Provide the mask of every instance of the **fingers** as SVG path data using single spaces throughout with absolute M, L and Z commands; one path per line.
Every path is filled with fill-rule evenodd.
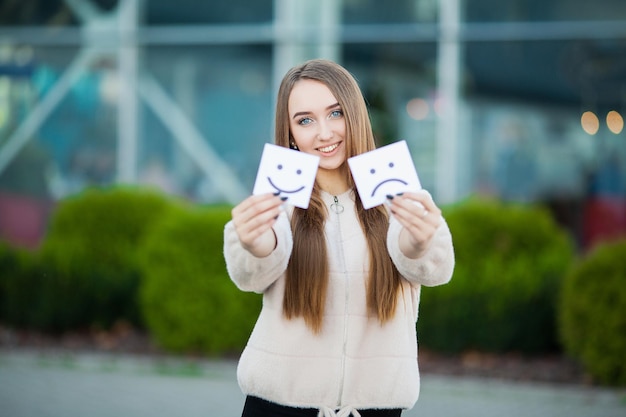
M 404 228 L 403 233 L 401 233 L 401 243 L 404 254 L 411 254 L 411 257 L 416 257 L 423 252 L 434 235 L 441 221 L 441 211 L 434 203 L 429 193 L 425 191 L 409 192 L 394 196 L 388 196 L 390 210 L 392 214 Z
M 388 196 L 391 211 L 399 220 L 403 219 L 408 222 L 419 224 L 425 222 L 434 226 L 438 226 L 441 218 L 441 210 L 437 207 L 429 193 L 425 190 L 421 190 L 416 192 L 408 192 L 393 196 Z
M 238 205 L 231 212 L 235 229 L 243 246 L 247 248 L 253 247 L 258 239 L 272 227 L 281 211 L 281 205 L 285 199 L 271 194 L 263 194 L 249 197 L 244 200 Z
M 244 200 L 232 210 L 231 214 L 235 223 L 244 223 L 248 221 L 253 217 L 273 209 L 278 210 L 282 201 L 280 198 L 271 194 L 265 194 L 261 195 L 252 195 Z M 278 214 L 277 210 L 275 214 Z

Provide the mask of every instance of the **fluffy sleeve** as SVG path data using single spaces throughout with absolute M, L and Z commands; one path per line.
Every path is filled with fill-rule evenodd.
M 418 284 L 428 286 L 434 286 L 444 284 L 451 280 L 455 261 L 451 234 L 448 226 L 443 217 L 440 225 L 436 231 L 426 251 L 419 257 L 415 259 L 411 259 L 405 256 L 401 251 L 399 245 L 399 238 L 402 225 L 391 215 L 387 239 L 388 250 L 393 261 L 402 276 L 413 284 Z
M 266 257 L 260 258 L 256 257 L 243 248 L 234 227 L 232 220 L 227 223 L 224 230 L 224 256 L 229 276 L 238 288 L 244 291 L 262 293 L 270 286 L 285 272 L 292 249 L 293 243 L 289 222 L 286 213 L 282 211 L 274 226 L 277 242 L 277 246 L 273 252 Z

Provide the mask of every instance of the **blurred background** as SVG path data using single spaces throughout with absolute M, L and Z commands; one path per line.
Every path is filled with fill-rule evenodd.
M 6 358 L 29 349 L 56 352 L 72 361 L 72 352 L 237 358 L 246 343 L 261 308 L 261 295 L 240 292 L 229 279 L 222 254 L 224 225 L 230 218 L 230 208 L 251 193 L 263 145 L 273 141 L 274 105 L 279 82 L 289 67 L 318 56 L 339 62 L 355 75 L 367 100 L 378 146 L 406 139 L 423 186 L 431 192 L 442 209 L 453 236 L 456 264 L 451 284 L 422 290 L 418 328 L 422 371 L 459 376 L 465 374 L 537 382 L 605 385 L 623 387 L 614 397 L 615 414 L 599 407 L 594 414 L 579 404 L 598 405 L 594 398 L 574 392 L 575 401 L 553 400 L 569 411 L 531 410 L 532 415 L 624 415 L 626 376 L 626 139 L 626 2 L 622 0 L 247 0 L 0 0 L 0 401 L 10 415 L 50 415 L 49 405 L 61 402 L 38 368 L 26 379 L 15 378 L 21 369 Z M 460 394 L 444 382 L 449 395 L 464 399 L 454 412 L 429 412 L 434 415 L 483 415 L 497 394 Z M 227 368 L 228 395 L 238 395 L 233 367 Z M 86 387 L 79 372 L 63 393 Z M 149 393 L 150 416 L 166 414 Z M 528 404 L 538 400 L 525 401 L 514 389 L 522 415 L 529 415 Z M 216 391 L 216 403 L 240 407 Z M 80 403 L 109 415 L 120 414 L 84 401 Z M 477 398 L 479 413 L 467 408 L 466 399 Z M 31 401 L 49 390 L 54 400 Z M 48 375 L 58 389 L 58 373 Z M 79 411 L 73 398 L 67 408 Z M 42 411 L 28 411 L 32 402 Z
M 619 0 L 440 0 L 397 0 L 382 3 L 374 0 L 214 0 L 209 2 L 148 0 L 1 0 L 0 5 L 0 237 L 18 245 L 36 247 L 43 237 L 55 203 L 88 187 L 122 183 L 154 185 L 168 193 L 201 203 L 236 203 L 251 191 L 263 144 L 272 141 L 273 107 L 278 82 L 289 67 L 309 58 L 323 57 L 339 61 L 357 77 L 367 99 L 379 144 L 407 140 L 422 183 L 441 204 L 454 203 L 474 194 L 487 195 L 506 201 L 545 204 L 582 250 L 607 237 L 626 234 L 626 132 L 623 127 L 626 110 L 626 2 Z

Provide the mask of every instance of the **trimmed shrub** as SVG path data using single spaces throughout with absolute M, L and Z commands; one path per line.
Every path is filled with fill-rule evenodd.
M 16 276 L 17 277 L 22 275 L 22 263 L 19 250 L 0 240 L 0 322 L 8 322 L 12 321 L 12 301 L 14 297 Z
M 626 285 L 626 239 L 611 243 L 606 243 L 597 247 L 570 270 L 563 282 L 559 317 L 561 339 L 566 352 L 581 362 L 589 373 L 599 382 L 611 385 L 626 386 Z
M 53 290 L 48 274 L 53 268 L 44 268 L 37 253 L 2 243 L 0 247 L 0 320 L 7 325 L 17 328 L 36 328 L 41 329 L 40 325 L 50 322 L 50 316 L 58 318 L 58 314 L 50 314 L 52 301 L 61 304 L 61 302 L 55 298 L 59 291 Z M 43 329 L 51 328 L 51 325 Z
M 51 331 L 58 328 L 54 323 L 58 323 L 60 313 L 72 307 L 64 304 L 59 298 L 64 294 L 73 291 L 73 287 L 60 290 L 54 278 L 55 274 L 51 272 L 54 268 L 50 268 L 49 264 L 44 266 L 37 254 L 22 250 L 15 253 L 17 257 L 13 275 L 2 277 L 2 284 L 5 298 L 2 302 L 2 320 L 8 325 L 22 329 L 33 329 Z
M 140 274 L 137 262 L 137 251 L 145 234 L 171 205 L 165 196 L 154 191 L 128 187 L 115 187 L 106 189 L 90 189 L 60 202 L 52 216 L 50 229 L 40 251 L 39 266 L 42 281 L 39 290 L 44 296 L 40 297 L 37 317 L 28 325 L 42 330 L 57 332 L 89 326 L 108 328 L 117 320 L 126 320 L 140 327 L 141 323 L 137 303 L 137 296 Z M 33 305 L 34 300 L 21 300 L 24 306 Z
M 441 352 L 456 353 L 467 350 L 498 352 L 516 351 L 526 353 L 548 352 L 558 349 L 558 338 L 556 330 L 556 300 L 560 282 L 573 257 L 573 246 L 565 232 L 557 226 L 547 211 L 542 208 L 500 203 L 495 201 L 472 199 L 443 210 L 450 228 L 455 249 L 456 264 L 452 282 L 441 287 L 423 289 L 418 326 L 421 345 Z
M 173 351 L 212 354 L 231 353 L 242 349 L 251 331 L 261 306 L 261 298 L 256 294 L 243 293 L 237 289 L 228 276 L 223 255 L 223 231 L 225 223 L 230 219 L 230 208 L 222 207 L 183 209 L 170 212 L 147 239 L 142 258 L 144 277 L 140 293 L 142 309 L 149 331 L 160 346 Z
M 51 301 L 49 281 L 46 271 L 36 252 L 31 251 L 6 244 L 0 244 L 0 321 L 10 326 L 18 328 L 36 328 L 37 324 L 47 322 L 48 318 L 45 316 L 51 312 L 47 307 Z

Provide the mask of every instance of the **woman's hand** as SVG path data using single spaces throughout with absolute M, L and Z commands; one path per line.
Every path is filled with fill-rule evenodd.
M 417 192 L 407 192 L 400 195 L 392 196 L 387 196 L 390 200 L 390 209 L 392 214 L 399 222 L 403 227 L 400 236 L 400 248 L 404 255 L 410 258 L 414 259 L 422 255 L 430 242 L 441 222 L 441 210 L 436 206 L 429 193 L 423 189 Z
M 250 196 L 234 207 L 231 213 L 236 232 L 243 247 L 256 257 L 264 257 L 269 255 L 276 247 L 276 237 L 272 228 L 280 212 L 283 200 L 279 197 L 272 194 L 264 194 Z

